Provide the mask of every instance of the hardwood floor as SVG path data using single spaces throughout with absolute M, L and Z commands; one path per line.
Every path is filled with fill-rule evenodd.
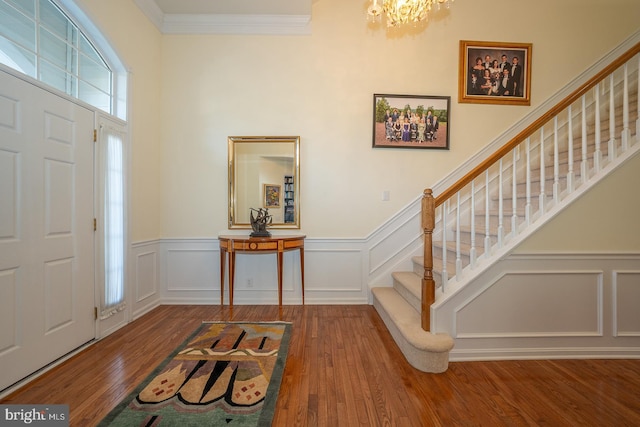
M 475 362 L 452 362 L 444 374 L 430 374 L 417 371 L 407 363 L 373 307 L 360 304 L 356 306 L 285 306 L 280 310 L 274 306 L 162 306 L 100 341 L 4 399 L 0 403 L 70 404 L 71 426 L 91 426 L 96 424 L 204 320 L 282 320 L 294 322 L 288 357 L 273 422 L 274 426 L 567 426 L 640 426 L 640 360 L 574 360 Z

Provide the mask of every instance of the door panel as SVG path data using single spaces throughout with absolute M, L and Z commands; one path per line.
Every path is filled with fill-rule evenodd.
M 93 112 L 15 77 L 0 71 L 0 317 L 0 366 L 12 366 L 0 371 L 0 391 L 95 337 L 94 305 L 93 158 Z

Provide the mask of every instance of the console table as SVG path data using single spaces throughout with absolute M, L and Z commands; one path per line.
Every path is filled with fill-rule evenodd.
M 252 254 L 261 253 L 277 253 L 278 292 L 279 306 L 282 306 L 283 258 L 283 252 L 298 249 L 300 252 L 300 264 L 302 291 L 302 302 L 304 306 L 304 243 L 305 235 L 286 235 L 266 237 L 253 237 L 237 235 L 219 235 L 220 253 L 220 261 L 221 278 L 220 282 L 221 294 L 221 305 L 223 305 L 226 255 L 229 254 L 229 293 L 230 305 L 233 307 L 235 266 L 235 256 L 237 252 Z

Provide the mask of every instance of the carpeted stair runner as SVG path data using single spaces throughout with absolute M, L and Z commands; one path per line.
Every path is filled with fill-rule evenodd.
M 419 311 L 420 301 L 419 296 L 415 295 L 416 290 L 420 296 L 420 277 L 411 271 L 401 273 L 394 273 L 394 287 L 380 287 L 372 289 L 373 299 L 373 304 L 405 357 L 412 366 L 421 371 L 433 373 L 441 373 L 447 371 L 449 359 L 449 353 L 455 343 L 448 334 L 433 334 L 422 329 Z M 402 285 L 405 280 L 408 286 Z M 418 304 L 418 310 L 413 306 Z

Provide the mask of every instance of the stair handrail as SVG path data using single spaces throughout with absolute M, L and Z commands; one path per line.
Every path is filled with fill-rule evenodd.
M 601 82 L 608 76 L 640 52 L 640 43 L 638 43 L 610 63 L 588 80 L 524 129 L 449 187 L 441 192 L 437 197 L 433 197 L 433 191 L 430 187 L 424 190 L 421 203 L 421 221 L 424 238 L 424 271 L 422 281 L 421 318 L 421 326 L 423 330 L 430 331 L 430 307 L 435 301 L 435 281 L 433 277 L 433 246 L 432 235 L 435 228 L 436 208 L 442 205 L 514 149 L 541 128 L 552 119 Z

